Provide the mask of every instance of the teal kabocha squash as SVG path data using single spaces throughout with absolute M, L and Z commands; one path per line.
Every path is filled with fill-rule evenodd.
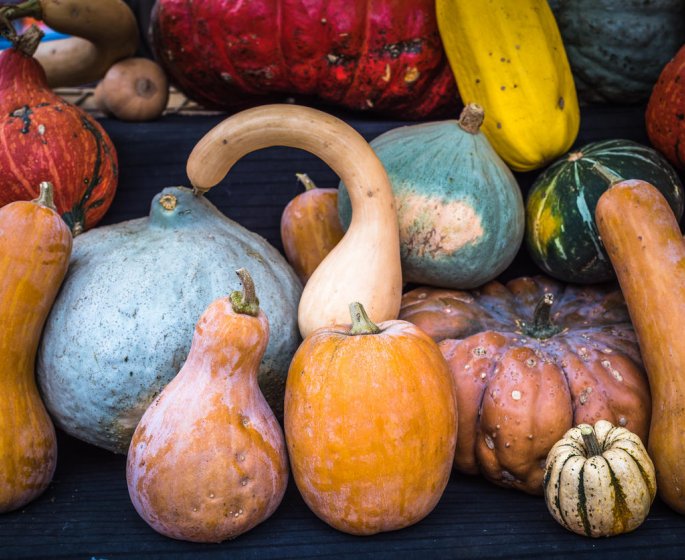
M 685 2 L 679 0 L 550 0 L 550 5 L 556 17 L 569 60 L 580 99 L 586 102 L 634 103 L 646 100 L 663 67 L 685 41 Z
M 248 266 L 272 331 L 259 373 L 259 381 L 266 399 L 276 411 L 281 411 L 288 364 L 299 343 L 297 308 L 301 292 L 301 284 L 283 257 L 262 238 L 230 220 L 204 198 L 181 186 L 164 189 L 153 200 L 149 216 L 89 231 L 75 238 L 69 272 L 46 324 L 38 358 L 37 376 L 46 404 L 57 425 L 75 437 L 116 452 L 125 453 L 137 423 L 151 401 L 179 371 L 189 351 L 195 324 L 209 303 L 239 286 L 234 270 Z
M 394 193 L 398 216 L 403 279 L 412 282 L 462 289 L 477 287 L 498 275 L 512 262 L 522 242 L 524 229 L 524 212 L 521 191 L 511 171 L 496 153 L 480 130 L 484 112 L 477 104 L 468 104 L 458 120 L 447 120 L 395 128 L 374 139 L 370 144 L 386 168 Z M 351 205 L 345 185 L 340 183 L 338 205 L 341 221 L 346 229 L 351 222 Z
M 592 170 L 595 163 L 599 163 L 618 176 L 647 181 L 659 189 L 666 198 L 678 219 L 683 215 L 684 195 L 683 186 L 676 172 L 660 154 L 651 148 L 629 140 L 608 140 L 588 144 L 556 161 L 539 176 L 531 187 L 526 203 L 526 244 L 533 259 L 545 272 L 557 278 L 572 282 L 593 283 L 614 279 L 613 268 L 603 247 L 594 220 L 594 214 L 598 199 L 610 186 L 608 180 Z

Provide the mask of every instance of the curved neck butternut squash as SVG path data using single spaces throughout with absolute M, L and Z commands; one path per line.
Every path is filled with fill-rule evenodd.
M 303 149 L 319 157 L 347 184 L 353 211 L 351 224 L 343 238 L 316 269 L 306 285 L 299 305 L 298 322 L 303 338 L 319 327 L 342 323 L 348 321 L 348 305 L 350 301 L 362 302 L 373 321 L 395 319 L 399 313 L 402 280 L 401 276 L 398 223 L 392 191 L 385 169 L 366 141 L 356 131 L 339 119 L 318 110 L 290 105 L 268 105 L 244 111 L 226 119 L 206 134 L 194 148 L 187 162 L 187 174 L 196 193 L 204 193 L 223 179 L 234 164 L 243 156 L 255 150 L 279 145 Z
M 0 379 L 2 389 L 0 397 L 0 513 L 22 507 L 44 491 L 51 480 L 55 469 L 57 453 L 55 431 L 37 390 L 34 374 L 35 359 L 42 328 L 68 267 L 72 243 L 72 237 L 68 227 L 51 204 L 52 186 L 43 182 L 40 199 L 33 201 L 21 201 L 8 204 L 0 210 Z
M 575 140 L 579 127 L 579 108 L 572 74 L 555 18 L 546 0 L 495 0 L 487 3 L 470 0 L 437 0 L 436 7 L 439 30 L 463 103 L 479 103 L 485 110 L 484 133 L 501 158 L 515 171 L 526 171 L 538 168 L 567 151 Z
M 649 436 L 648 449 L 656 468 L 658 492 L 663 501 L 680 513 L 685 513 L 685 347 L 682 340 L 685 329 L 685 245 L 677 220 L 664 196 L 651 184 L 638 180 L 618 180 L 599 198 L 595 214 L 598 229 L 619 281 L 636 331 L 652 394 L 652 415 Z

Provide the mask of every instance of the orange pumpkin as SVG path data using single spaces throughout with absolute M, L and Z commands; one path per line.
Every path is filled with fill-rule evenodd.
M 0 208 L 0 370 L 2 379 L 0 398 L 0 513 L 21 507 L 43 492 L 51 481 L 56 464 L 57 446 L 54 428 L 40 397 L 35 382 L 35 359 L 42 328 L 67 270 L 72 246 L 72 237 L 68 227 L 56 211 L 52 199 L 52 184 L 41 183 L 39 199 L 32 201 L 17 201 Z
M 505 285 L 495 281 L 470 292 L 419 287 L 404 295 L 400 317 L 415 323 L 436 340 L 450 367 L 457 387 L 459 419 L 455 469 L 468 474 L 481 473 L 492 482 L 534 494 L 542 494 L 545 462 L 549 450 L 573 426 L 603 419 L 632 431 L 646 441 L 651 413 L 650 392 L 635 336 L 621 292 L 609 287 L 586 287 L 566 285 L 541 276 L 513 280 Z
M 317 267 L 343 237 L 344 231 L 340 222 L 337 209 L 338 191 L 333 188 L 317 188 L 314 182 L 305 174 L 297 174 L 298 179 L 304 184 L 306 190 L 295 197 L 287 204 L 281 216 L 280 229 L 284 251 L 287 259 L 304 285 Z
M 127 479 L 130 497 L 140 516 L 158 532 L 174 538 L 198 542 L 219 542 L 242 534 L 268 518 L 280 504 L 286 488 L 288 476 L 287 458 L 282 430 L 258 387 L 257 374 L 268 340 L 268 320 L 259 307 L 251 278 L 242 268 L 239 272 L 245 290 L 213 302 L 198 321 L 188 357 L 181 370 L 146 411 L 137 427 L 130 445 L 127 462 Z
M 454 456 L 457 417 L 454 387 L 446 364 L 434 342 L 413 324 L 395 320 L 373 325 L 360 304 L 354 302 L 351 307 L 352 326 L 325 327 L 311 333 L 303 342 L 293 358 L 286 383 L 285 412 L 285 432 L 294 480 L 307 505 L 324 521 L 341 531 L 362 535 L 403 528 L 419 521 L 435 507 L 448 481 Z

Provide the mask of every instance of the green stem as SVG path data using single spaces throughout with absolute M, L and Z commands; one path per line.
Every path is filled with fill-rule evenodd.
M 349 308 L 352 321 L 352 325 L 349 334 L 352 335 L 357 335 L 376 334 L 380 332 L 380 328 L 371 321 L 361 303 L 357 302 L 353 302 L 349 304 Z
M 602 450 L 595 433 L 593 428 L 589 425 L 581 425 L 580 428 L 581 434 L 584 441 L 587 453 L 588 458 L 594 456 L 602 454 Z
M 26 1 L 14 5 L 0 4 L 0 16 L 8 20 L 13 20 L 26 17 L 30 17 L 39 20 L 43 19 L 42 9 L 40 0 L 24 0 Z
M 40 183 L 39 188 L 40 189 L 38 197 L 32 201 L 40 205 L 51 209 L 56 211 L 56 207 L 54 203 L 54 188 L 52 183 L 44 181 Z
M 243 288 L 243 292 L 235 291 L 231 293 L 229 297 L 232 305 L 233 311 L 237 313 L 250 315 L 256 317 L 259 312 L 259 301 L 256 295 L 254 283 L 249 273 L 244 267 L 236 271 L 241 281 Z
M 306 173 L 296 173 L 297 178 L 304 186 L 306 191 L 312 190 L 317 188 L 316 184 L 312 180 Z
M 606 180 L 609 184 L 611 186 L 615 184 L 624 180 L 625 179 L 603 165 L 597 162 L 595 162 L 591 170 Z
M 551 310 L 554 303 L 554 295 L 550 293 L 545 293 L 536 306 L 534 313 L 532 326 L 522 321 L 521 326 L 522 331 L 528 336 L 539 339 L 546 339 L 560 332 L 561 328 L 553 323 L 551 319 Z

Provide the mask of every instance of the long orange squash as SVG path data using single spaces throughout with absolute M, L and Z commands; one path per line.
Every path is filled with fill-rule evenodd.
M 595 215 L 599 232 L 617 275 L 638 339 L 649 380 L 652 397 L 652 415 L 649 436 L 648 450 L 656 468 L 658 492 L 663 501 L 680 513 L 685 513 L 685 347 L 683 340 L 685 329 L 685 244 L 677 221 L 665 198 L 656 188 L 646 182 L 638 180 L 624 180 L 614 177 L 614 184 L 599 198 Z
M 2 390 L 0 394 L 0 513 L 22 507 L 43 492 L 52 479 L 56 463 L 57 448 L 54 428 L 37 391 L 34 374 L 35 357 L 43 325 L 67 270 L 72 244 L 72 237 L 69 228 L 52 206 L 52 185 L 43 182 L 40 197 L 33 201 L 20 201 L 8 204 L 0 209 L 0 379 Z

